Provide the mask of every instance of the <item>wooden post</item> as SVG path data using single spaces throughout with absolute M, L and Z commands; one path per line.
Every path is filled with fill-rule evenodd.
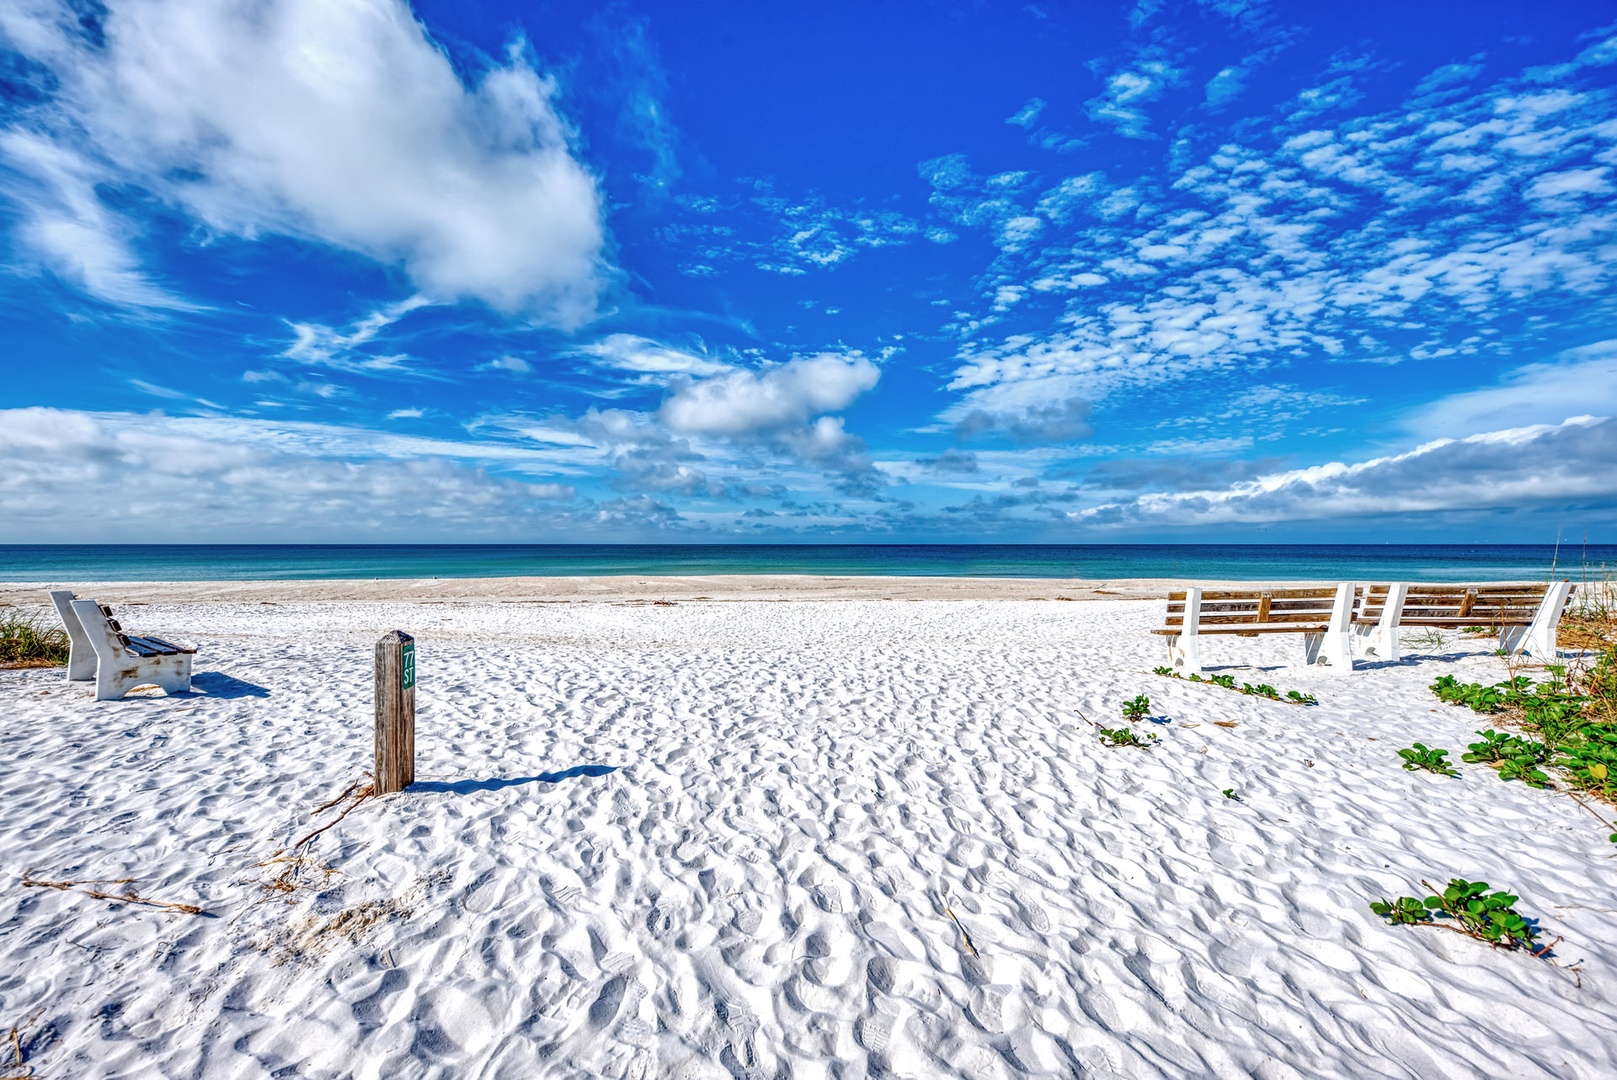
M 375 682 L 375 793 L 379 795 L 403 790 L 414 781 L 415 646 L 413 637 L 401 631 L 392 631 L 382 637 L 376 645 Z

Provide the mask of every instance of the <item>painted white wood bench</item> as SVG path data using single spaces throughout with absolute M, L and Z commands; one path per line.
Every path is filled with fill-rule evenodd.
M 1276 633 L 1303 633 L 1307 665 L 1325 672 L 1344 675 L 1351 672 L 1351 628 L 1357 596 L 1353 586 L 1344 584 L 1331 588 L 1264 588 L 1207 590 L 1196 588 L 1169 592 L 1165 626 L 1152 632 L 1166 637 L 1172 667 L 1181 674 L 1199 674 L 1201 670 L 1200 638 L 1211 635 L 1253 636 Z
M 195 647 L 175 644 L 149 635 L 125 633 L 110 609 L 91 600 L 77 600 L 69 591 L 52 591 L 50 596 L 62 619 L 70 640 L 69 681 L 95 681 L 95 700 L 119 700 L 138 685 L 155 684 L 170 694 L 189 692 Z
M 1546 584 L 1479 583 L 1475 584 L 1421 584 L 1399 583 L 1369 586 L 1352 628 L 1365 654 L 1387 662 L 1399 660 L 1398 629 L 1404 626 L 1458 629 L 1475 625 L 1499 632 L 1501 649 L 1553 661 L 1557 654 L 1556 629 L 1575 586 L 1565 580 Z

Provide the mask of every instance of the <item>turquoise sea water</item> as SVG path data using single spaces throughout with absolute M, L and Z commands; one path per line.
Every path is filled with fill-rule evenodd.
M 0 545 L 0 581 L 17 582 L 346 579 L 517 576 L 779 574 L 1007 577 L 1068 577 L 1098 579 L 1171 577 L 1237 580 L 1543 580 L 1549 577 L 1600 577 L 1604 566 L 1617 569 L 1617 545 L 1553 546 L 1545 545 L 46 545 Z

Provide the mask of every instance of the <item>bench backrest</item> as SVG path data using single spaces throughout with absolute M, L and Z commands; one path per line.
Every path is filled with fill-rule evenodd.
M 1530 624 L 1550 587 L 1542 584 L 1409 584 L 1399 622 L 1416 625 L 1426 621 L 1494 627 Z M 1381 617 L 1390 586 L 1374 585 L 1366 588 L 1358 618 L 1362 621 L 1375 621 Z
M 1288 625 L 1325 627 L 1330 621 L 1336 596 L 1335 587 L 1202 590 L 1198 625 Z M 1183 626 L 1187 592 L 1180 590 L 1168 593 L 1166 626 Z

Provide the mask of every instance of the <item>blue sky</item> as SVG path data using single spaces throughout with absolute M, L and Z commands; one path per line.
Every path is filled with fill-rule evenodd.
M 0 541 L 1151 541 L 1612 540 L 1617 498 L 1617 27 L 1609 4 L 1159 2 L 1054 4 L 507 4 L 0 0 Z

